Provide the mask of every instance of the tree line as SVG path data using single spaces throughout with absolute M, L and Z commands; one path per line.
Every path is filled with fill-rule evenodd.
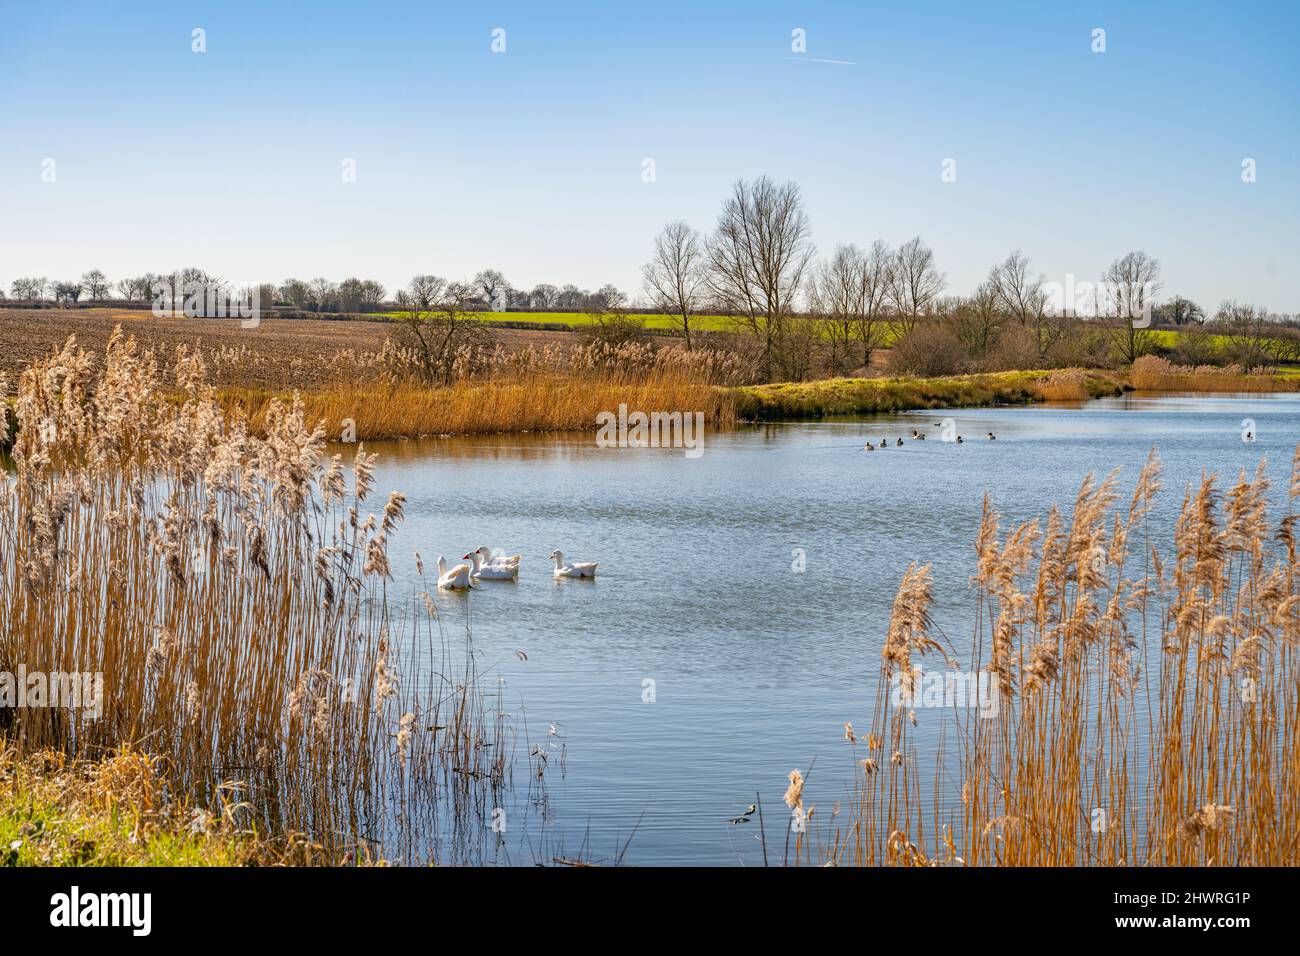
M 799 186 L 765 177 L 735 182 L 707 234 L 678 219 L 665 225 L 652 243 L 650 259 L 642 266 L 642 297 L 635 303 L 669 317 L 688 351 L 697 345 L 703 316 L 729 316 L 733 339 L 752 353 L 757 375 L 764 380 L 805 378 L 824 372 L 836 374 L 870 365 L 875 351 L 887 346 L 899 371 L 935 374 L 986 368 L 1127 363 L 1161 348 L 1152 327 L 1194 328 L 1212 322 L 1244 357 L 1278 359 L 1300 336 L 1300 319 L 1250 304 L 1227 300 L 1212 314 L 1181 294 L 1159 301 L 1161 263 L 1141 249 L 1118 255 L 1094 282 L 1083 282 L 1090 303 L 1083 313 L 1061 300 L 1061 283 L 1049 283 L 1020 249 L 991 266 L 986 278 L 968 295 L 946 295 L 947 281 L 931 249 L 919 235 L 893 246 L 882 238 L 865 245 L 840 244 L 819 258 Z M 611 338 L 635 336 L 642 322 L 630 313 L 630 297 L 610 283 L 594 291 L 542 283 L 527 291 L 514 287 L 501 271 L 489 268 L 464 281 L 422 273 L 392 295 L 375 279 L 291 279 L 255 287 L 259 301 L 309 312 L 365 313 L 398 310 L 409 345 L 428 354 L 431 377 L 448 374 L 444 366 L 467 334 L 465 315 L 473 311 L 523 309 L 585 312 Z M 89 270 L 78 280 L 16 279 L 10 287 L 14 299 L 71 303 L 117 298 L 135 302 L 151 301 L 159 284 L 221 286 L 224 280 L 195 267 L 110 282 L 100 269 Z M 1204 349 L 1204 340 L 1186 337 L 1191 354 Z

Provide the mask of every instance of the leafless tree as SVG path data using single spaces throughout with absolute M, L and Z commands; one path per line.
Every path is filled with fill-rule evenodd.
M 790 182 L 778 185 L 765 175 L 751 183 L 741 180 L 733 186 L 732 194 L 724 201 L 715 232 L 707 244 L 710 286 L 719 299 L 740 317 L 740 323 L 752 333 L 760 344 L 759 371 L 768 380 L 781 360 L 785 322 L 793 308 L 814 250 L 809 234 L 809 225 L 797 184 Z
M 991 279 L 981 284 L 969 297 L 957 299 L 947 311 L 952 330 L 972 358 L 982 359 L 989 354 L 997 343 L 1007 316 L 1001 295 Z
M 645 288 L 653 307 L 660 309 L 672 316 L 683 336 L 687 350 L 692 349 L 691 329 L 692 321 L 698 313 L 707 291 L 708 281 L 704 246 L 699 236 L 686 222 L 679 220 L 667 224 L 656 239 L 652 258 L 642 269 Z
M 509 287 L 507 279 L 500 271 L 493 269 L 485 269 L 477 274 L 473 280 L 473 285 L 491 309 L 495 309 L 499 299 Z
M 306 309 L 312 304 L 312 290 L 308 283 L 294 278 L 289 278 L 282 283 L 278 291 L 278 295 L 282 301 L 287 302 L 299 309 Z
M 832 256 L 813 270 L 808 283 L 808 309 L 816 318 L 829 347 L 828 366 L 832 375 L 841 373 L 841 359 L 847 359 L 851 345 L 858 335 L 859 325 L 864 310 L 863 297 L 863 273 L 866 267 L 866 259 L 858 245 L 838 245 Z
M 407 287 L 406 292 L 411 303 L 417 310 L 428 311 L 432 309 L 434 303 L 439 300 L 447 283 L 445 279 L 431 274 L 421 274 L 413 277 Z
M 93 301 L 98 301 L 106 298 L 110 290 L 110 285 L 104 273 L 98 269 L 93 269 L 83 274 L 80 283 L 88 298 Z
M 876 240 L 865 255 L 859 275 L 860 288 L 861 312 L 858 324 L 858 338 L 863 354 L 862 365 L 869 365 L 874 351 L 886 343 L 893 256 L 887 243 L 882 240 Z
M 310 282 L 313 306 L 318 311 L 332 311 L 336 304 L 338 287 L 331 281 L 322 277 L 317 277 Z
M 1229 299 L 1220 304 L 1214 318 L 1215 330 L 1224 337 L 1227 353 L 1231 359 L 1248 367 L 1264 366 L 1275 354 L 1270 318 L 1267 308 Z
M 529 294 L 529 304 L 535 308 L 546 309 L 554 304 L 559 290 L 552 284 L 537 284 Z
M 418 355 L 426 381 L 449 386 L 454 381 L 459 350 L 484 338 L 484 326 L 474 318 L 469 306 L 477 297 L 478 287 L 469 283 L 449 281 L 436 276 L 423 275 L 415 277 L 409 287 L 398 295 L 398 303 L 402 310 L 398 318 L 400 340 Z
M 889 277 L 891 321 L 896 339 L 912 330 L 919 319 L 931 310 L 938 295 L 946 284 L 944 276 L 935 269 L 933 251 L 917 236 L 900 246 L 894 253 Z
M 1167 302 L 1157 307 L 1153 313 L 1156 323 L 1171 325 L 1178 327 L 1204 322 L 1206 318 L 1204 311 L 1197 303 L 1180 295 L 1175 295 Z
M 1022 326 L 1032 331 L 1040 357 L 1045 355 L 1060 328 L 1049 323 L 1047 315 L 1048 299 L 1043 275 L 1033 276 L 1030 271 L 1030 259 L 1019 250 L 1013 250 L 1004 261 L 993 266 L 986 283 L 1001 309 Z
M 1112 332 L 1122 360 L 1130 364 L 1151 349 L 1154 339 L 1149 329 L 1151 311 L 1154 307 L 1156 294 L 1160 287 L 1160 266 L 1158 261 L 1140 250 L 1130 252 L 1112 262 L 1103 276 L 1107 292 L 1101 312 L 1113 321 Z

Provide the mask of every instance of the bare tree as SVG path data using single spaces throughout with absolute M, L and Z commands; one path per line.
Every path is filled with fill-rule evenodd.
M 288 302 L 297 308 L 305 310 L 312 304 L 312 289 L 308 283 L 294 278 L 289 278 L 284 281 L 278 290 L 278 294 L 282 301 Z
M 49 281 L 44 277 L 27 277 L 14 280 L 11 289 L 12 296 L 16 299 L 39 301 L 44 298 L 46 288 L 49 286 Z
M 858 339 L 862 348 L 862 365 L 869 365 L 874 351 L 885 344 L 893 263 L 893 256 L 887 244 L 882 240 L 875 240 L 864 258 L 859 275 L 861 308 L 858 324 Z
M 429 311 L 440 297 L 447 283 L 445 279 L 431 274 L 421 274 L 413 277 L 407 288 L 407 294 L 414 307 L 423 311 Z
M 1013 250 L 1004 261 L 991 268 L 987 283 L 1001 308 L 1021 325 L 1033 331 L 1034 340 L 1040 356 L 1045 355 L 1054 338 L 1047 320 L 1048 296 L 1044 288 L 1044 276 L 1033 277 L 1030 272 L 1030 260 L 1019 250 Z
M 491 309 L 495 309 L 502 294 L 510 287 L 506 278 L 500 271 L 493 269 L 485 269 L 477 274 L 473 280 L 473 285 Z
M 1206 318 L 1204 311 L 1197 303 L 1180 295 L 1175 295 L 1167 302 L 1157 307 L 1153 312 L 1156 323 L 1172 325 L 1178 327 L 1195 323 L 1203 323 Z
M 1160 284 L 1160 263 L 1142 251 L 1131 251 L 1112 263 L 1105 272 L 1104 280 L 1107 293 L 1100 312 L 1116 321 L 1112 333 L 1124 362 L 1131 363 L 1151 349 L 1154 339 L 1149 330 L 1150 316 Z
M 83 291 L 81 284 L 76 281 L 59 281 L 54 284 L 55 301 L 63 304 L 74 304 L 78 302 Z
M 856 245 L 838 245 L 831 258 L 823 262 L 811 274 L 808 285 L 808 302 L 810 312 L 815 316 L 829 346 L 828 367 L 833 376 L 841 373 L 841 358 L 847 358 L 851 344 L 857 336 L 863 309 L 863 273 L 866 267 L 866 258 Z
M 708 281 L 704 246 L 699 236 L 686 222 L 679 220 L 667 224 L 656 239 L 652 258 L 642 269 L 645 288 L 653 306 L 671 315 L 683 336 L 687 350 L 692 349 L 691 324 L 698 312 L 706 294 Z
M 378 311 L 384 299 L 386 288 L 376 280 L 367 279 L 362 282 L 360 293 L 362 308 L 362 312 L 373 312 Z
M 83 274 L 80 283 L 90 301 L 98 301 L 106 298 L 110 290 L 110 285 L 104 273 L 98 269 L 93 269 Z
M 337 286 L 331 281 L 322 277 L 317 277 L 311 281 L 310 285 L 312 296 L 313 307 L 318 311 L 334 311 L 337 299 Z
M 398 304 L 403 309 L 398 319 L 401 340 L 416 353 L 420 360 L 422 372 L 428 382 L 449 385 L 455 380 L 457 357 L 462 346 L 473 344 L 483 336 L 483 325 L 473 318 L 468 306 L 476 298 L 477 286 L 462 282 L 450 282 L 434 275 L 416 276 L 409 287 L 398 295 Z
M 991 279 L 981 284 L 969 297 L 955 300 L 947 311 L 951 329 L 971 356 L 977 359 L 984 359 L 998 342 L 1004 321 L 1007 315 L 1001 294 Z
M 1274 354 L 1270 316 L 1267 308 L 1230 299 L 1223 302 L 1215 314 L 1214 321 L 1216 329 L 1224 338 L 1228 355 L 1232 360 L 1248 367 L 1264 366 Z
M 551 307 L 555 303 L 559 290 L 552 284 L 537 284 L 529 294 L 529 302 L 532 307 L 543 309 Z
M 897 339 L 913 329 L 919 319 L 931 310 L 938 295 L 946 284 L 944 276 L 935 269 L 933 251 L 917 236 L 900 246 L 894 254 L 889 280 L 893 330 Z
M 707 244 L 710 286 L 720 301 L 739 316 L 739 322 L 751 332 L 760 344 L 759 370 L 766 380 L 781 361 L 786 316 L 792 311 L 814 250 L 809 234 L 809 225 L 797 184 L 790 182 L 778 185 L 765 175 L 751 183 L 739 179 L 723 205 L 715 232 Z

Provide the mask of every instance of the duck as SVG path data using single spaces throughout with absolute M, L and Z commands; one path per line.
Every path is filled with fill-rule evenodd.
M 903 439 L 900 436 L 896 441 L 896 445 L 900 447 L 904 445 Z
M 438 559 L 438 569 L 439 575 L 437 588 L 447 590 L 469 590 L 472 585 L 472 565 L 462 563 L 448 569 L 444 556 L 440 555 Z
M 990 430 L 987 434 L 988 440 L 996 440 L 996 437 Z
M 564 577 L 583 578 L 594 578 L 598 563 L 566 563 L 562 552 L 557 549 L 552 551 L 548 557 L 556 563 L 553 573 L 556 578 Z
M 522 558 L 522 554 L 506 555 L 498 554 L 494 556 L 492 550 L 485 546 L 480 546 L 475 552 L 480 556 L 484 566 L 495 567 L 503 567 L 507 568 L 512 566 L 517 568 Z
M 483 564 L 482 548 L 464 555 L 464 559 L 471 561 L 472 565 L 471 578 L 477 580 L 513 580 L 517 579 L 519 568 L 518 564 Z

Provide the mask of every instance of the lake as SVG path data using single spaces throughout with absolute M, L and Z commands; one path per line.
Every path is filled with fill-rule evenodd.
M 1154 527 L 1159 542 L 1170 542 L 1184 487 L 1208 469 L 1229 483 L 1265 455 L 1280 510 L 1300 429 L 1300 395 L 1273 396 L 1130 396 L 1075 405 L 929 411 L 826 422 L 763 425 L 707 435 L 704 455 L 688 459 L 681 450 L 597 448 L 591 434 L 432 439 L 379 444 L 378 491 L 407 493 L 406 521 L 390 548 L 399 599 L 420 590 L 411 553 L 418 548 L 428 566 L 482 545 L 524 555 L 518 583 L 487 582 L 471 593 L 436 596 L 444 629 L 453 636 L 469 624 L 486 684 L 496 686 L 518 736 L 521 766 L 533 745 L 549 754 L 544 801 L 521 791 L 520 809 L 508 809 L 505 841 L 489 859 L 515 865 L 560 855 L 637 864 L 762 864 L 757 824 L 727 824 L 761 793 L 768 843 L 782 841 L 787 817 L 781 800 L 790 770 L 817 761 L 804 798 L 829 812 L 856 771 L 841 725 L 869 727 L 891 601 L 909 561 L 933 565 L 936 623 L 964 655 L 970 645 L 975 537 L 985 490 L 1008 523 L 1044 515 L 1054 501 L 1069 514 L 1082 477 L 1120 467 L 1123 500 L 1153 444 L 1165 464 Z M 553 580 L 547 554 L 556 547 L 572 560 L 600 562 L 595 581 Z M 936 422 L 952 417 L 966 443 L 940 442 Z M 890 448 L 865 454 L 862 443 L 888 436 Z M 909 439 L 913 427 L 930 434 L 924 443 Z

